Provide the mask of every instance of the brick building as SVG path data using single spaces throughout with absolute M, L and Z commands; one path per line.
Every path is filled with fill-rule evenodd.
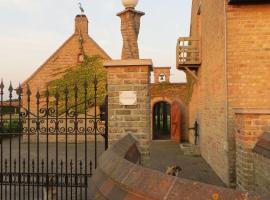
M 270 4 L 262 1 L 229 0 L 209 0 L 205 1 L 193 0 L 192 5 L 192 13 L 190 37 L 186 38 L 179 38 L 177 49 L 177 67 L 187 73 L 187 89 L 190 94 L 189 103 L 189 124 L 193 124 L 196 119 L 199 123 L 200 141 L 200 147 L 202 155 L 226 184 L 232 187 L 236 186 L 241 189 L 256 191 L 259 187 L 261 191 L 269 191 L 270 180 L 269 176 L 270 170 L 264 167 L 256 168 L 255 158 L 253 149 L 263 133 L 269 131 L 270 121 L 270 84 L 269 80 L 270 74 Z M 263 181 L 253 173 L 268 174 Z M 264 157 L 258 166 L 266 166 L 269 161 Z M 258 180 L 256 185 L 254 179 Z M 260 172 L 255 170 L 265 170 Z
M 38 88 L 41 92 L 45 90 L 49 82 L 53 80 L 61 78 L 68 68 L 76 67 L 82 61 L 83 57 L 83 53 L 89 56 L 98 55 L 105 60 L 109 60 L 111 59 L 109 55 L 89 36 L 88 31 L 88 20 L 86 15 L 77 15 L 75 19 L 75 31 L 58 50 L 25 81 L 22 86 L 25 94 L 27 84 L 30 86 L 32 94 L 35 95 Z M 26 106 L 26 95 L 23 95 L 23 106 Z M 33 97 L 31 100 L 31 105 L 35 105 L 35 100 Z

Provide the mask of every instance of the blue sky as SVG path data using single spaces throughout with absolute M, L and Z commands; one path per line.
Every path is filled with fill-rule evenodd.
M 12 81 L 16 85 L 26 79 L 32 73 L 74 32 L 74 21 L 75 15 L 79 13 L 78 4 L 79 0 L 0 0 L 0 78 L 4 78 L 5 82 Z M 141 29 L 139 39 L 139 45 L 141 58 L 152 58 L 155 66 L 170 66 L 175 69 L 175 49 L 176 41 L 179 36 L 189 36 L 191 0 L 140 0 L 137 9 L 146 13 L 141 22 Z M 120 20 L 115 14 L 124 9 L 120 0 L 81 0 L 82 3 L 89 20 L 89 30 L 90 34 L 104 49 L 113 59 L 119 59 L 121 54 L 122 40 L 120 30 Z M 172 81 L 181 82 L 185 81 L 185 77 L 183 73 L 173 69 L 172 72 Z

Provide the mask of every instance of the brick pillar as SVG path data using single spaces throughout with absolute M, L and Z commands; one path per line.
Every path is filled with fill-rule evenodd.
M 126 8 L 125 10 L 117 14 L 121 19 L 121 31 L 123 39 L 122 59 L 139 59 L 139 54 L 138 41 L 137 43 L 140 27 L 140 19 L 145 13 L 138 11 L 137 11 L 133 8 Z
M 254 158 L 253 150 L 255 145 L 258 141 L 259 137 L 266 131 L 270 128 L 270 110 L 252 109 L 238 109 L 234 111 L 236 112 L 235 119 L 235 124 L 236 128 L 235 132 L 236 140 L 236 167 L 237 183 L 237 187 L 242 190 L 250 191 L 254 191 L 254 163 L 253 156 Z
M 138 145 L 142 158 L 142 164 L 146 166 L 149 164 L 150 150 L 149 152 L 151 130 L 150 126 L 150 96 L 149 92 L 150 84 L 150 71 L 152 67 L 152 60 L 115 60 L 105 62 L 104 65 L 107 69 L 108 92 L 109 138 L 109 142 L 110 144 L 120 139 L 124 136 L 129 133 L 136 137 L 138 141 Z M 134 93 L 137 101 L 127 105 L 130 102 L 123 102 L 123 98 L 126 101 L 130 96 L 125 94 L 131 92 L 132 102 L 134 99 Z M 122 96 L 126 95 L 126 97 Z

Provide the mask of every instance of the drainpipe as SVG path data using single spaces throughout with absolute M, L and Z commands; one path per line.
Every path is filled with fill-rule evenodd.
M 224 151 L 226 151 L 228 156 L 228 175 L 229 181 L 228 183 L 229 187 L 233 187 L 231 181 L 231 179 L 234 177 L 231 177 L 231 168 L 230 170 L 232 160 L 231 160 L 230 156 L 231 146 L 230 136 L 228 132 L 228 116 L 229 112 L 228 101 L 228 77 L 227 58 L 227 20 L 227 8 L 226 10 L 227 4 L 227 0 L 224 0 L 224 12 L 225 28 L 225 39 L 224 37 L 225 45 L 224 43 L 225 49 L 225 54 L 224 58 L 225 58 L 224 62 L 225 68 L 224 72 L 225 78 L 225 88 L 226 86 L 225 95 L 226 100 L 225 103 L 225 116 L 226 114 L 225 123 L 226 124 L 225 129 L 227 136 L 227 141 L 225 145 L 224 143 Z

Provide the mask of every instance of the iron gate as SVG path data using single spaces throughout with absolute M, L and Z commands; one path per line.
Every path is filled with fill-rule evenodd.
M 40 199 L 44 200 L 55 199 L 85 199 L 89 198 L 88 190 L 89 180 L 92 174 L 92 168 L 97 167 L 97 162 L 98 154 L 104 152 L 104 148 L 99 148 L 102 142 L 106 150 L 108 146 L 107 103 L 107 97 L 102 106 L 97 104 L 97 90 L 98 82 L 95 77 L 92 89 L 88 85 L 86 81 L 80 89 L 76 83 L 72 88 L 67 87 L 62 91 L 56 90 L 51 93 L 48 89 L 44 92 L 37 91 L 33 96 L 29 86 L 23 89 L 20 85 L 17 89 L 13 89 L 11 83 L 8 89 L 8 98 L 4 93 L 5 88 L 2 81 L 0 85 L 0 95 L 1 99 L 0 104 L 0 200 L 33 199 Z M 78 96 L 78 90 L 83 90 L 83 97 Z M 89 89 L 93 91 L 94 96 L 90 97 L 89 93 Z

